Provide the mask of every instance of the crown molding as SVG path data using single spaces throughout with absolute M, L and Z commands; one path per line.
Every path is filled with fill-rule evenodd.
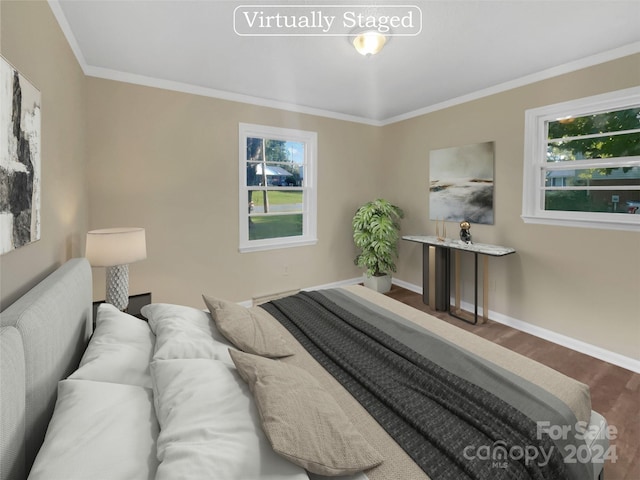
M 382 122 L 366 118 L 289 103 L 204 87 L 168 80 L 161 79 L 109 69 L 98 67 L 86 66 L 82 69 L 87 76 L 167 90 L 247 104 L 298 113 L 375 126 L 382 126 Z
M 388 125 L 434 112 L 496 94 L 545 80 L 627 56 L 640 53 L 640 41 L 567 63 L 513 80 L 506 82 L 429 106 L 383 120 L 382 126 Z
M 516 88 L 634 54 L 640 53 L 640 41 L 548 69 L 510 81 L 399 115 L 379 120 L 284 102 L 193 85 L 185 83 L 155 78 L 88 65 L 58 0 L 47 0 L 49 5 L 81 68 L 87 76 L 105 79 L 219 99 L 310 115 L 380 127 L 396 123 Z

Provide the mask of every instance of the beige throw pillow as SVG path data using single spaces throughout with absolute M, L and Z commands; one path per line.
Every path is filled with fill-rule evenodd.
M 289 347 L 277 328 L 272 322 L 274 321 L 266 311 L 257 307 L 247 308 L 235 303 L 209 296 L 203 294 L 203 299 L 213 318 L 219 331 L 238 348 L 242 351 L 272 358 L 284 357 L 293 355 L 294 351 Z
M 313 473 L 329 476 L 346 475 L 362 471 L 380 464 L 384 459 L 356 429 L 331 395 L 327 393 L 309 373 L 295 366 L 245 353 L 230 350 L 230 355 L 241 376 L 248 384 L 254 396 L 261 419 L 263 429 L 275 452 Z

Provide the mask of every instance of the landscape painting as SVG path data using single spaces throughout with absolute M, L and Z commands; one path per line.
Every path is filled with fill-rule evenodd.
M 41 96 L 39 91 L 22 75 L 4 59 L 0 57 L 0 255 L 40 239 L 41 170 L 40 164 L 41 120 Z
M 459 221 L 465 220 L 477 224 L 494 224 L 493 198 L 494 194 L 494 142 L 476 144 L 435 150 L 430 151 L 430 220 Z

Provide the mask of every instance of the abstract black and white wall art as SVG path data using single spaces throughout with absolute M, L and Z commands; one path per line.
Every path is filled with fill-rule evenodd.
M 430 220 L 459 221 L 465 220 L 477 224 L 494 224 L 494 209 L 493 205 L 494 191 L 494 142 L 476 144 L 435 150 L 430 151 Z
M 40 239 L 41 171 L 40 155 L 41 135 L 41 96 L 39 91 L 22 75 L 2 57 L 0 57 L 0 255 Z

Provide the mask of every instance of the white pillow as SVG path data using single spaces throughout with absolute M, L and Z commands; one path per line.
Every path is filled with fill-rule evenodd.
M 183 360 L 155 360 L 151 366 L 157 415 L 161 428 L 157 449 L 158 458 L 161 462 L 156 480 L 171 480 L 177 478 L 184 480 L 210 478 L 229 480 L 309 480 L 304 469 L 289 462 L 275 453 L 262 432 L 258 415 L 248 388 L 235 371 L 234 367 L 219 361 L 204 359 L 187 359 Z
M 151 389 L 136 386 L 83 380 L 64 380 L 58 383 L 58 397 L 54 413 L 47 430 L 46 436 L 29 476 L 29 480 L 50 480 L 54 479 L 77 480 L 97 479 L 104 480 L 123 480 L 127 479 L 154 480 L 157 468 L 156 441 L 159 431 L 154 411 Z
M 228 354 L 228 348 L 232 346 L 218 331 L 209 313 L 190 307 L 168 304 L 152 304 L 142 307 L 142 314 L 149 319 L 149 324 L 156 337 L 154 359 L 199 358 L 221 360 L 232 366 L 233 364 Z
M 112 305 L 104 303 L 99 306 L 96 321 L 96 328 L 81 361 L 80 366 L 69 378 L 90 380 L 135 385 L 151 388 L 151 381 L 149 373 L 149 366 L 154 350 L 155 338 L 147 322 L 122 312 Z

